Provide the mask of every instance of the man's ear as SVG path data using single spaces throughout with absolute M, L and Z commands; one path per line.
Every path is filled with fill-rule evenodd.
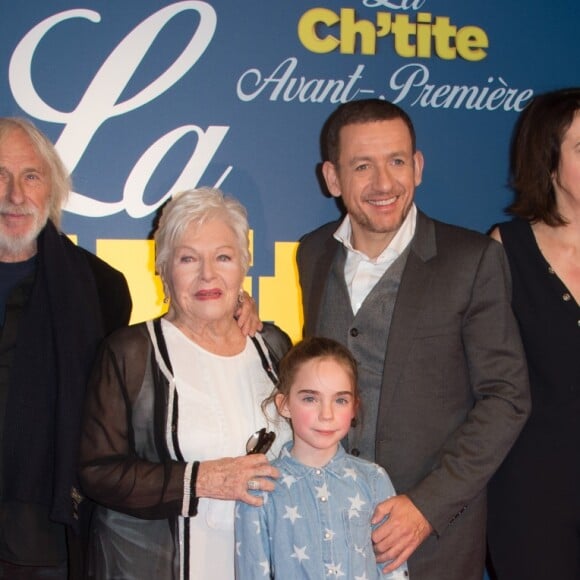
M 424 158 L 421 151 L 417 150 L 413 156 L 414 168 L 414 183 L 416 187 L 420 185 L 422 181 L 422 177 L 424 165 Z
M 287 403 L 287 399 L 286 395 L 280 393 L 275 396 L 275 403 L 279 414 L 283 417 L 289 419 L 291 418 Z
M 336 167 L 333 163 L 329 161 L 325 161 L 322 166 L 322 171 L 328 190 L 333 197 L 341 197 L 341 191 L 340 184 Z

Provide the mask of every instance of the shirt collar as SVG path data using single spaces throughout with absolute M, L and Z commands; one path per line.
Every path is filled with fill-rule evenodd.
M 309 476 L 308 475 L 321 471 L 331 473 L 337 476 L 343 475 L 344 466 L 344 462 L 348 455 L 341 444 L 338 445 L 337 452 L 329 462 L 324 467 L 313 467 L 304 465 L 295 459 L 291 454 L 291 450 L 293 446 L 293 441 L 286 442 L 280 451 L 279 459 L 284 469 L 290 473 L 296 478 Z
M 370 261 L 379 262 L 399 256 L 406 248 L 414 237 L 416 227 L 417 215 L 417 209 L 414 203 L 413 203 L 401 226 L 389 244 L 377 258 L 372 260 L 362 252 L 353 248 L 352 243 L 352 228 L 350 216 L 347 214 L 337 229 L 334 234 L 334 238 L 345 246 L 348 251 L 359 255 Z

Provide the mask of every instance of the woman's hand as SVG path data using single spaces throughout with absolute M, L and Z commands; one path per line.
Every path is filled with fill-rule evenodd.
M 257 454 L 233 458 L 225 458 L 200 462 L 196 483 L 196 496 L 229 500 L 241 500 L 251 505 L 258 506 L 262 505 L 262 498 L 250 494 L 248 486 L 249 482 L 256 482 L 250 484 L 254 490 L 271 491 L 275 488 L 274 482 L 269 479 L 279 477 L 279 471 L 269 463 L 264 454 Z
M 238 323 L 238 325 L 244 336 L 254 336 L 256 332 L 261 331 L 263 327 L 261 320 L 259 319 L 257 306 L 254 300 L 246 291 L 242 291 L 238 303 L 238 307 L 235 313 L 235 317 Z

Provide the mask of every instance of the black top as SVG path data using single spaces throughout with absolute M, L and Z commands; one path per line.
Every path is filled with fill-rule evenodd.
M 4 325 L 4 320 L 6 303 L 11 292 L 24 278 L 33 274 L 36 267 L 36 256 L 22 262 L 0 262 L 0 328 Z
M 489 519 L 490 541 L 510 542 L 504 523 L 515 517 L 522 519 L 530 526 L 537 525 L 535 509 L 531 508 L 539 501 L 548 502 L 557 510 L 565 509 L 570 513 L 580 513 L 580 462 L 577 457 L 580 443 L 580 308 L 563 283 L 553 271 L 539 249 L 529 223 L 518 219 L 498 226 L 509 261 L 513 285 L 513 306 L 520 328 L 528 363 L 532 401 L 532 411 L 529 419 L 503 464 L 492 479 L 490 487 Z
M 513 306 L 520 328 L 528 362 L 532 401 L 531 416 L 504 462 L 491 480 L 489 488 L 488 541 L 492 560 L 500 578 L 575 578 L 576 562 L 558 562 L 559 570 L 565 569 L 566 574 L 545 575 L 545 568 L 536 568 L 530 562 L 530 568 L 518 575 L 512 571 L 521 569 L 520 553 L 528 554 L 532 559 L 537 556 L 533 551 L 544 549 L 547 534 L 553 538 L 572 537 L 580 519 L 580 462 L 577 457 L 580 446 L 580 307 L 541 253 L 529 223 L 518 219 L 498 226 L 509 261 L 513 284 Z M 550 514 L 548 522 L 542 514 Z M 547 553 L 538 556 L 548 558 Z
M 541 253 L 529 224 L 521 219 L 499 225 L 502 241 L 508 257 L 513 281 L 513 307 L 519 324 L 528 361 L 532 399 L 532 413 L 529 423 L 530 427 L 543 425 L 546 429 L 546 436 L 560 441 L 562 437 L 572 437 L 576 446 L 580 440 L 580 307 L 566 287 L 554 272 Z

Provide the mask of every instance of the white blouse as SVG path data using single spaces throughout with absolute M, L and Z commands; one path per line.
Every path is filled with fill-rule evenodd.
M 185 461 L 200 461 L 244 455 L 246 443 L 250 435 L 262 427 L 277 431 L 277 438 L 269 454 L 270 459 L 276 457 L 283 443 L 291 438 L 290 428 L 282 421 L 270 422 L 261 410 L 261 402 L 272 393 L 274 385 L 264 370 L 257 349 L 248 337 L 243 351 L 233 356 L 223 356 L 210 353 L 191 340 L 169 321 L 162 319 L 162 329 L 171 361 L 178 400 L 178 426 L 177 433 L 180 449 Z M 234 501 L 200 498 L 197 517 L 190 518 L 190 578 L 206 579 L 212 577 L 228 580 L 234 578 Z M 277 417 L 275 409 L 271 408 L 268 413 L 269 418 Z

